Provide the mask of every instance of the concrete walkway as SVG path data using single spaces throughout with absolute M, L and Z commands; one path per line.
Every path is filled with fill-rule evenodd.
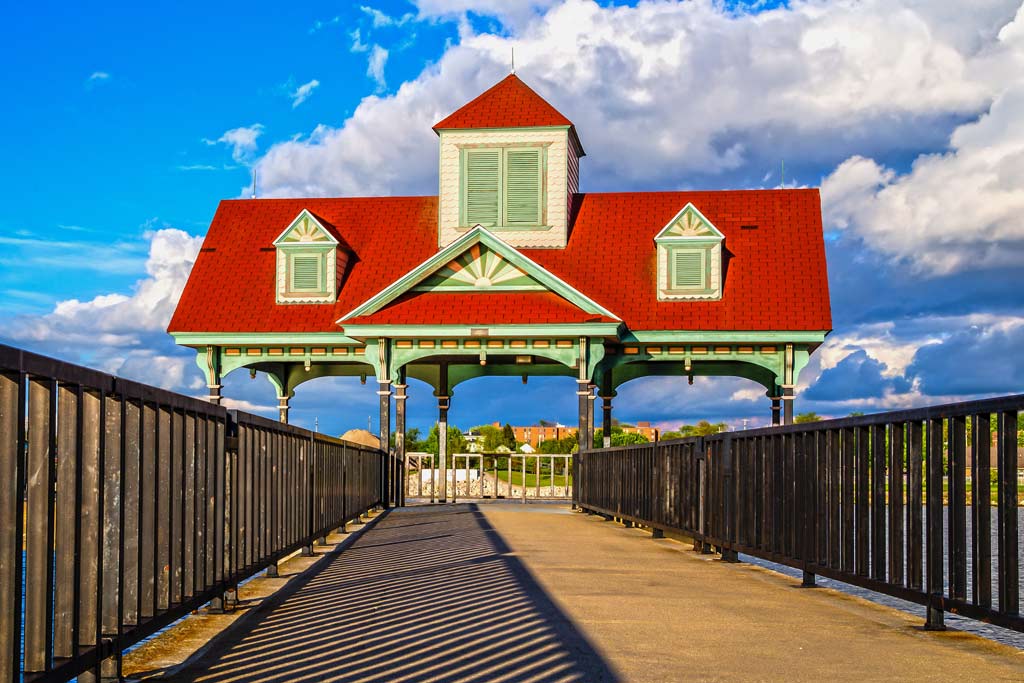
M 172 681 L 493 681 L 870 680 L 1024 681 L 1024 653 L 961 632 L 925 633 L 913 617 L 826 589 L 802 589 L 786 577 L 746 564 L 730 565 L 688 550 L 687 546 L 552 505 L 462 504 L 454 506 L 426 506 L 392 511 L 344 551 L 315 566 L 311 575 L 288 587 L 289 594 L 223 638 Z

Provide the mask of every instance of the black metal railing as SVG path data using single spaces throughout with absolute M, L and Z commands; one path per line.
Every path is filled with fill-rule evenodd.
M 117 677 L 121 652 L 204 604 L 225 609 L 238 583 L 379 503 L 385 453 L 39 355 L 0 345 L 0 681 L 82 681 Z
M 942 628 L 944 610 L 1020 631 L 1024 629 L 1020 608 L 1018 513 L 1018 416 L 1024 409 L 1024 395 L 804 424 L 727 433 L 618 448 L 585 451 L 577 456 L 577 505 L 583 509 L 662 531 L 673 531 L 693 538 L 697 548 L 718 550 L 726 560 L 743 553 L 803 570 L 806 585 L 819 575 L 926 605 L 928 628 Z

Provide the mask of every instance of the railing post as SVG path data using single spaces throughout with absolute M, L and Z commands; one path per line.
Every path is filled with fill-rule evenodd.
M 727 432 L 721 439 L 722 450 L 721 457 L 721 465 L 723 472 L 723 512 L 724 518 L 723 533 L 722 560 L 730 563 L 738 562 L 738 554 L 733 546 L 736 541 L 736 489 L 737 483 L 734 474 L 735 459 L 732 450 L 732 437 Z
M 710 462 L 710 452 L 709 447 L 704 438 L 700 437 L 695 446 L 697 454 L 698 476 L 698 529 L 702 538 L 699 542 L 699 548 L 702 554 L 712 554 L 711 544 L 707 541 L 708 533 L 709 517 L 707 513 L 708 499 L 707 493 L 708 473 Z
M 941 419 L 928 419 L 927 424 L 926 441 L 926 561 L 927 583 L 927 607 L 926 630 L 945 630 L 944 619 L 943 596 L 944 586 L 943 559 L 943 432 Z

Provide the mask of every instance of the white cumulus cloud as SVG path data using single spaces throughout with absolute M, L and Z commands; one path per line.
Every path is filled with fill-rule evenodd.
M 191 361 L 176 351 L 165 331 L 203 240 L 171 227 L 149 233 L 149 253 L 146 262 L 146 277 L 137 282 L 130 294 L 108 293 L 83 302 L 75 298 L 58 302 L 51 312 L 43 315 L 15 317 L 0 324 L 0 334 L 16 343 L 77 360 L 84 360 L 94 367 L 165 387 L 181 386 Z
M 308 99 L 316 88 L 321 84 L 317 79 L 313 79 L 308 82 L 297 87 L 289 96 L 292 101 L 292 107 L 296 108 Z
M 367 96 L 343 125 L 324 123 L 309 138 L 278 143 L 258 163 L 267 196 L 429 193 L 436 190 L 436 138 L 428 127 L 506 75 L 513 46 L 519 75 L 576 123 L 587 152 L 581 179 L 586 189 L 673 189 L 681 187 L 756 184 L 786 158 L 788 182 L 814 184 L 819 177 L 799 177 L 800 166 L 834 166 L 853 155 L 937 147 L 943 143 L 952 125 L 929 125 L 977 117 L 999 95 L 1008 66 L 996 34 L 1012 17 L 1017 3 L 986 1 L 982 9 L 954 8 L 939 12 L 916 0 L 813 1 L 753 14 L 732 11 L 710 0 L 681 3 L 643 2 L 636 7 L 604 7 L 587 0 L 571 0 L 543 11 L 547 3 L 522 3 L 533 18 L 506 34 L 462 32 L 460 42 L 392 96 Z M 437 16 L 468 11 L 498 16 L 498 2 L 419 2 L 420 14 Z M 369 75 L 383 79 L 383 52 L 378 73 L 371 56 Z
M 260 122 L 249 126 L 233 128 L 227 131 L 215 140 L 203 139 L 207 145 L 223 144 L 230 148 L 233 160 L 238 163 L 245 163 L 250 159 L 257 149 L 258 145 L 257 140 L 263 132 L 264 127 Z
M 367 75 L 374 80 L 378 91 L 383 91 L 386 87 L 386 80 L 384 72 L 389 55 L 389 51 L 379 45 L 375 44 L 370 51 L 367 70 Z

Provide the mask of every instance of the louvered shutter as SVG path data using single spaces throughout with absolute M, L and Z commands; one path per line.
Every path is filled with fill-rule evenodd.
M 466 207 L 465 211 L 466 223 L 469 227 L 478 224 L 493 226 L 499 222 L 499 199 L 501 176 L 501 149 L 473 149 L 466 151 L 465 164 L 466 179 L 465 190 Z
M 505 196 L 504 201 L 505 225 L 511 226 L 520 225 L 539 225 L 541 221 L 541 173 L 542 165 L 541 152 L 538 148 L 529 150 L 507 150 L 505 158 Z
M 696 251 L 675 250 L 673 254 L 673 289 L 696 289 L 705 287 L 704 266 L 703 253 Z
M 292 260 L 292 290 L 297 291 L 320 291 L 322 287 L 320 279 L 322 257 L 318 255 L 293 255 Z

